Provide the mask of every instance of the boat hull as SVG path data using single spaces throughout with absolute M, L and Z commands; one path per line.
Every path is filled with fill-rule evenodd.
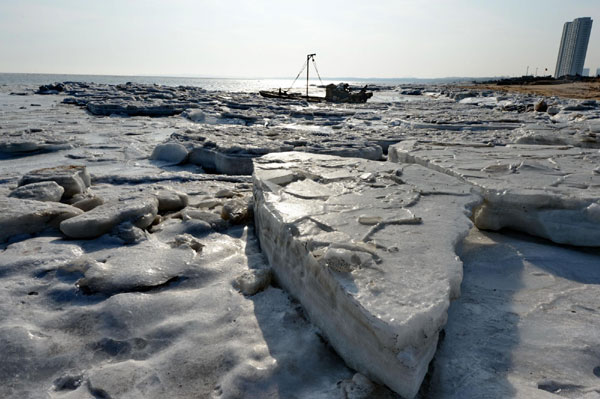
M 327 100 L 324 97 L 310 96 L 305 96 L 298 93 L 287 93 L 283 92 L 279 93 L 278 91 L 259 91 L 259 94 L 264 97 L 269 98 L 285 99 L 292 100 L 302 100 L 312 102 L 323 102 Z

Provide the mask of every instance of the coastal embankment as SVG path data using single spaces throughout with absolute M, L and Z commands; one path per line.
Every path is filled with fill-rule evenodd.
M 458 86 L 463 88 L 483 90 L 491 90 L 508 93 L 512 93 L 525 94 L 548 97 L 558 97 L 568 99 L 589 99 L 600 100 L 600 77 L 594 81 L 577 82 L 573 82 L 554 84 L 549 83 L 535 84 L 516 84 L 500 85 L 491 83 L 464 85 Z

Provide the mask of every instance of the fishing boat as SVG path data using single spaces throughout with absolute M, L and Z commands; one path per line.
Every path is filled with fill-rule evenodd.
M 309 96 L 309 78 L 310 62 L 312 61 L 319 80 L 323 85 L 320 75 L 316 66 L 315 58 L 316 54 L 312 54 L 308 54 L 305 62 L 289 89 L 285 90 L 280 89 L 277 91 L 259 91 L 260 95 L 267 98 L 298 100 L 302 100 L 310 102 L 321 102 L 352 103 L 364 103 L 373 96 L 373 92 L 366 92 L 367 84 L 358 92 L 352 92 L 348 83 L 341 83 L 337 85 L 331 84 L 325 86 L 326 92 L 325 97 L 313 96 Z M 289 92 L 297 80 L 304 70 L 306 68 L 306 94 L 296 93 Z
M 294 100 L 302 100 L 312 102 L 322 102 L 326 101 L 325 97 L 303 95 L 300 93 L 290 93 L 287 91 L 282 91 L 281 89 L 278 91 L 259 91 L 259 94 L 264 97 L 269 98 L 287 99 Z

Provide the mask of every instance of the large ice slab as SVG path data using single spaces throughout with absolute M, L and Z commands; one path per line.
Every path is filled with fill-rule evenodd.
M 66 165 L 64 166 L 59 166 L 34 170 L 27 173 L 23 176 L 19 182 L 19 186 L 22 186 L 40 182 L 54 181 L 64 189 L 63 198 L 70 198 L 75 195 L 85 193 L 87 189 L 91 184 L 91 178 L 85 166 L 75 165 Z
M 33 183 L 21 186 L 11 192 L 9 195 L 11 197 L 41 201 L 50 201 L 59 202 L 64 192 L 64 188 L 55 182 L 53 181 L 47 181 L 45 182 L 41 182 Z
M 267 155 L 256 160 L 254 177 L 255 221 L 262 249 L 273 268 L 276 278 L 291 294 L 299 299 L 310 318 L 322 331 L 331 344 L 350 366 L 391 388 L 405 397 L 413 397 L 417 392 L 436 347 L 439 331 L 445 324 L 450 299 L 459 295 L 463 266 L 455 253 L 455 247 L 471 226 L 468 216 L 470 207 L 478 203 L 480 197 L 470 192 L 470 186 L 454 178 L 417 165 L 397 166 L 393 164 L 294 152 Z
M 116 85 L 102 85 L 70 82 L 63 85 L 65 93 L 74 96 L 65 98 L 64 103 L 86 106 L 87 110 L 95 115 L 109 116 L 114 115 L 161 117 L 176 115 L 189 108 L 197 107 L 197 96 L 201 96 L 205 92 L 201 88 L 180 86 L 176 87 L 149 85 L 131 83 Z
M 132 246 L 103 249 L 93 252 L 94 260 L 86 256 L 74 262 L 70 269 L 83 272 L 83 278 L 77 282 L 77 287 L 87 293 L 100 293 L 108 295 L 124 292 L 143 292 L 162 287 L 180 280 L 190 270 L 195 268 L 191 264 L 196 255 L 196 251 L 180 242 L 173 241 L 170 245 L 152 238 Z M 197 243 L 199 253 L 201 250 L 201 244 Z
M 22 156 L 31 155 L 40 152 L 53 152 L 68 149 L 75 147 L 81 143 L 71 136 L 58 135 L 39 128 L 31 128 L 17 131 L 11 131 L 4 133 L 0 141 L 0 155 L 15 156 Z
M 496 146 L 450 145 L 427 143 L 411 140 L 390 147 L 390 161 L 417 163 L 459 178 L 476 186 L 485 197 L 485 201 L 474 213 L 474 221 L 478 228 L 496 230 L 505 227 L 516 229 L 563 244 L 587 246 L 600 246 L 600 156 L 599 150 L 562 146 L 518 145 Z
M 234 175 L 251 175 L 253 170 L 253 159 L 268 153 L 288 151 L 303 151 L 315 153 L 380 160 L 383 154 L 381 146 L 355 134 L 349 138 L 337 133 L 334 137 L 326 137 L 322 132 L 302 130 L 287 128 L 268 128 L 260 126 L 245 126 L 226 125 L 220 126 L 199 127 L 176 132 L 170 136 L 171 143 L 181 143 L 189 149 L 189 162 L 202 166 L 205 170 Z
M 7 240 L 9 237 L 22 234 L 28 234 L 37 233 L 52 227 L 57 228 L 62 221 L 79 215 L 83 213 L 80 209 L 65 204 L 50 202 L 46 202 L 8 197 L 0 198 L 0 242 Z

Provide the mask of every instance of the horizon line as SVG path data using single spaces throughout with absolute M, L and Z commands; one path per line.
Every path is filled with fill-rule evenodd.
M 293 80 L 293 77 L 279 76 L 266 76 L 260 77 L 252 76 L 248 77 L 232 76 L 228 76 L 181 74 L 172 75 L 166 74 L 144 74 L 140 75 L 122 74 L 77 73 L 61 73 L 39 72 L 8 72 L 0 71 L 0 74 L 27 75 L 61 75 L 84 76 L 126 77 L 158 78 L 203 79 L 216 79 L 239 80 Z M 499 75 L 497 76 L 456 76 L 434 77 L 371 77 L 345 76 L 323 77 L 322 80 L 338 80 L 342 79 L 363 80 L 439 80 L 462 79 L 490 79 L 512 77 L 509 75 Z M 313 77 L 309 80 L 318 80 Z

